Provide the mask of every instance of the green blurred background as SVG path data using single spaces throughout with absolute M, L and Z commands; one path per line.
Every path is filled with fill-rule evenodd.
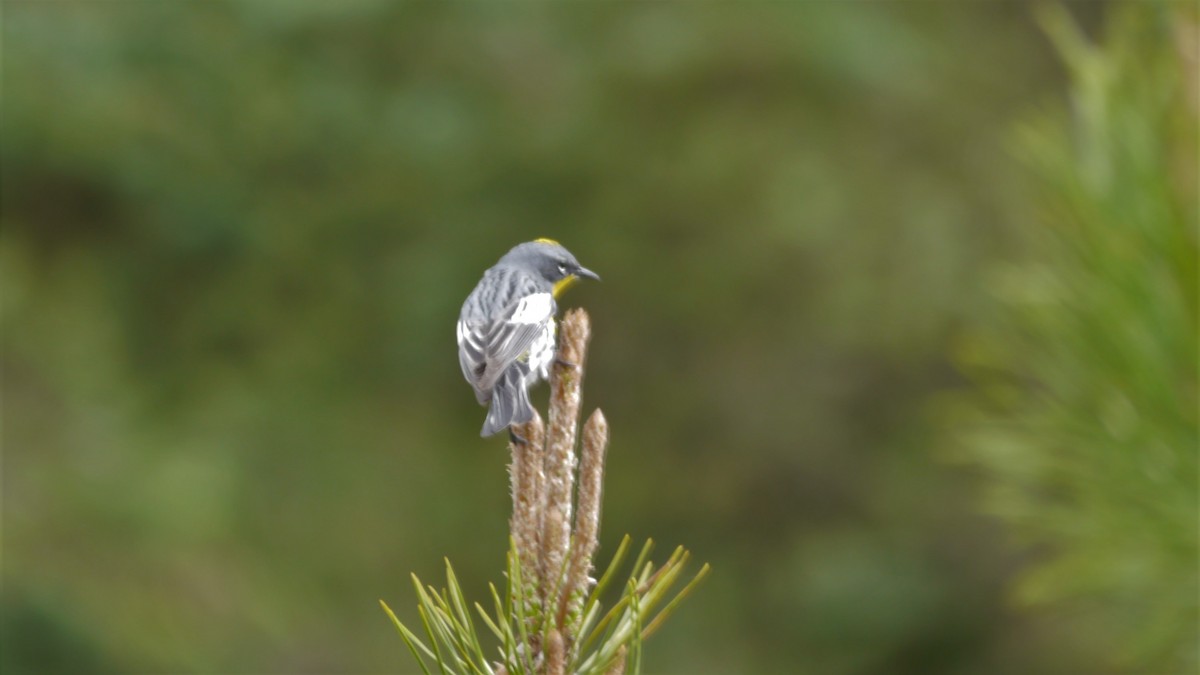
M 447 556 L 478 599 L 503 568 L 509 501 L 503 440 L 477 438 L 483 415 L 457 369 L 452 324 L 481 271 L 517 242 L 547 235 L 563 242 L 605 281 L 576 287 L 562 304 L 586 306 L 595 322 L 584 405 L 603 407 L 612 429 L 600 557 L 624 534 L 687 546 L 715 572 L 647 648 L 648 673 L 999 673 L 1196 672 L 1195 102 L 1194 15 L 1188 3 L 1066 4 L 1090 48 L 1059 23 L 1060 55 L 1030 6 L 1019 2 L 577 3 L 468 4 L 377 1 L 3 2 L 3 67 L 3 597 L 3 673 L 408 673 L 415 666 L 376 601 L 382 598 L 413 622 L 411 572 L 436 580 Z M 1031 322 L 1014 306 L 1028 299 L 1107 311 L 1085 321 Z M 1079 304 L 1046 289 L 1094 290 Z M 1133 379 L 1104 380 L 1113 362 Z M 1120 392 L 1094 405 L 1083 392 Z

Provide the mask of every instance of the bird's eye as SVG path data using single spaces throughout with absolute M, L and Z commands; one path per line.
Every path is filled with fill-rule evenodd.
M 564 263 L 559 263 L 557 267 L 559 274 L 565 275 L 567 272 L 567 265 Z

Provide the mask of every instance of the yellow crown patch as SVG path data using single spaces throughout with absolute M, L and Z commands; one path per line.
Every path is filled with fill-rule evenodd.
M 534 240 L 535 243 L 540 243 L 552 245 L 562 245 L 558 241 L 548 238 L 539 238 Z

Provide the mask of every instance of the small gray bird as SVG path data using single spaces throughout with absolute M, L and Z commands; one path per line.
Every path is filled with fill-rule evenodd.
M 457 339 L 460 364 L 464 376 L 474 390 L 479 405 L 490 406 L 480 436 L 490 436 L 512 425 L 529 421 L 534 416 L 527 389 L 541 379 L 547 379 L 555 351 L 555 317 L 557 309 L 555 298 L 581 277 L 599 280 L 598 275 L 580 265 L 572 254 L 556 241 L 545 238 L 517 245 L 486 271 L 463 305 L 457 325 Z

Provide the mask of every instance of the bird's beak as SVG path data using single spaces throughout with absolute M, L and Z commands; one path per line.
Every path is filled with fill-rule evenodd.
M 580 277 L 588 278 L 593 280 L 600 281 L 600 276 L 594 272 L 581 266 L 575 270 L 575 274 Z

